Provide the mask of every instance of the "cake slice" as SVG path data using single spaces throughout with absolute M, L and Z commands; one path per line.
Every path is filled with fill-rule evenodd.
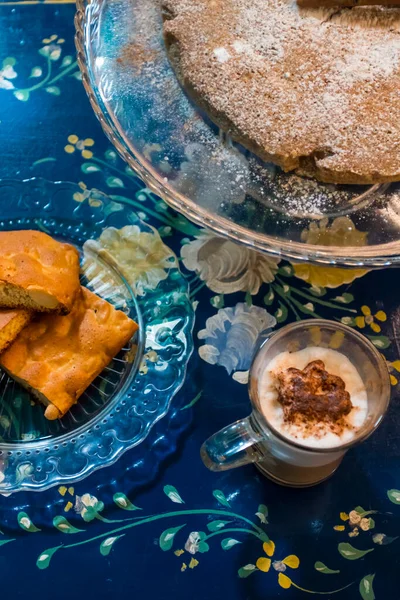
M 77 293 L 80 287 L 79 276 L 79 253 L 73 246 L 58 242 L 43 232 L 28 230 L 0 232 L 0 307 L 14 308 L 21 307 L 40 312 L 56 312 L 65 314 L 70 311 Z
M 11 343 L 17 336 L 24 327 L 28 324 L 32 317 L 32 312 L 24 309 L 4 309 L 0 311 L 0 353 L 2 353 Z
M 119 352 L 130 339 L 138 327 L 136 323 L 109 303 L 82 287 L 71 311 L 67 316 L 52 314 L 38 315 L 20 334 L 15 341 L 0 357 L 0 363 L 10 376 L 22 385 L 46 406 L 45 417 L 50 420 L 62 417 L 78 399 L 90 384 Z

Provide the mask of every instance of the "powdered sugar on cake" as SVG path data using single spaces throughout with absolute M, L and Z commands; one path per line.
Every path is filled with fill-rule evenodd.
M 259 393 L 262 412 L 269 423 L 284 436 L 293 441 L 310 447 L 329 448 L 339 446 L 353 440 L 367 416 L 368 408 L 367 392 L 358 371 L 348 358 L 339 352 L 328 348 L 309 347 L 300 351 L 291 353 L 284 352 L 276 356 L 268 365 L 260 384 Z M 308 419 L 301 420 L 301 415 L 295 420 L 288 421 L 285 417 L 283 407 L 279 400 L 277 377 L 281 373 L 291 368 L 302 370 L 310 363 L 317 360 L 323 361 L 327 372 L 331 375 L 341 378 L 350 397 L 352 407 L 349 413 L 342 417 L 339 428 L 328 420 L 317 422 L 312 422 Z
M 400 178 L 400 9 L 361 6 L 349 11 L 298 9 L 294 0 L 162 0 L 170 18 L 164 22 L 164 29 L 172 60 L 182 82 L 189 87 L 215 120 L 230 132 L 232 136 L 264 159 L 274 161 L 285 169 L 317 177 L 321 180 L 348 183 L 368 183 Z

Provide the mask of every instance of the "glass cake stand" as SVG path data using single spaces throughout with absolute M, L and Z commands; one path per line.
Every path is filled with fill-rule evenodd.
M 225 236 L 259 250 L 291 259 L 332 265 L 379 267 L 400 264 L 400 193 L 398 185 L 352 186 L 324 184 L 283 172 L 274 165 L 266 164 L 222 133 L 189 99 L 179 84 L 169 63 L 162 35 L 160 0 L 77 0 L 76 42 L 83 81 L 93 107 L 107 135 L 121 155 L 152 190 L 161 196 L 175 209 L 197 223 Z

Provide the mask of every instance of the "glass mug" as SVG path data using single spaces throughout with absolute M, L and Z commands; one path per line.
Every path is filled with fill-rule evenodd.
M 319 319 L 314 319 L 291 324 L 273 333 L 267 332 L 259 342 L 249 373 L 249 393 L 253 411 L 250 416 L 231 425 L 214 434 L 201 447 L 201 456 L 204 463 L 210 470 L 221 471 L 251 463 L 255 464 L 264 475 L 279 484 L 294 487 L 308 487 L 324 481 L 334 473 L 348 449 L 366 439 L 380 424 L 388 407 L 390 396 L 390 384 L 389 373 L 384 359 L 368 339 L 350 327 L 331 321 Z M 272 426 L 261 412 L 259 390 L 262 377 L 270 361 L 278 354 L 285 351 L 294 352 L 310 346 L 317 346 L 334 349 L 347 356 L 359 372 L 367 391 L 368 405 L 367 418 L 351 441 L 331 448 L 311 448 L 288 439 Z

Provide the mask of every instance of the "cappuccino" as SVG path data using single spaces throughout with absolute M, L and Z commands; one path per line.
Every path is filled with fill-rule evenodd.
M 266 420 L 272 427 L 288 440 L 310 448 L 335 448 L 351 442 L 356 436 L 359 429 L 363 426 L 368 414 L 368 400 L 366 388 L 356 368 L 346 356 L 335 350 L 328 348 L 310 346 L 296 352 L 283 352 L 274 357 L 268 364 L 260 380 L 259 391 L 260 409 Z

